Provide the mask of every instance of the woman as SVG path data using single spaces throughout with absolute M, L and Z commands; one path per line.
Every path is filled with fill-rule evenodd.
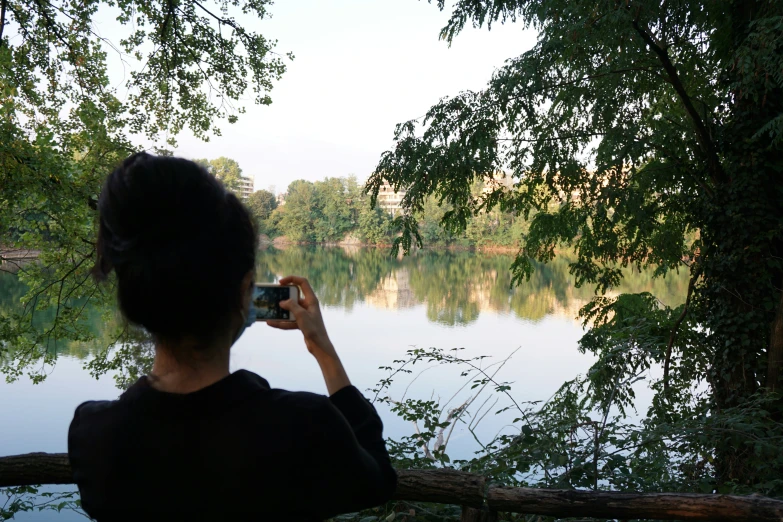
M 257 241 L 252 219 L 239 200 L 201 167 L 187 160 L 139 153 L 130 157 L 108 177 L 99 200 L 100 220 L 96 274 L 102 280 L 115 271 L 120 309 L 129 322 L 144 327 L 155 340 L 155 356 L 151 374 L 141 378 L 115 401 L 88 401 L 77 408 L 69 432 L 69 456 L 85 511 L 100 522 L 123 520 L 318 520 L 380 504 L 390 499 L 397 483 L 382 436 L 382 424 L 372 405 L 352 386 L 326 331 L 314 292 L 305 278 L 285 277 L 280 283 L 300 286 L 301 301 L 281 303 L 297 321 L 267 323 L 274 328 L 301 330 L 307 348 L 321 368 L 329 396 L 273 389 L 264 378 L 245 370 L 229 373 L 229 350 L 248 323 Z

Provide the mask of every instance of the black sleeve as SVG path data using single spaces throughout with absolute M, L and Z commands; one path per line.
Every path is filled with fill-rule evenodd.
M 92 401 L 81 403 L 75 410 L 74 415 L 69 427 L 67 440 L 69 460 L 74 477 L 75 484 L 79 485 L 84 478 L 83 461 L 85 445 L 83 440 L 83 433 L 85 429 L 82 422 L 82 413 L 85 407 L 89 407 Z
M 350 386 L 337 391 L 314 412 L 310 447 L 314 453 L 310 456 L 317 465 L 311 468 L 314 475 L 313 506 L 316 516 L 327 518 L 337 514 L 357 511 L 382 504 L 390 500 L 396 488 L 397 476 L 391 464 L 382 435 L 383 425 L 374 408 L 355 387 Z
M 103 486 L 102 481 L 90 480 L 96 474 L 96 470 L 91 469 L 90 456 L 95 447 L 85 440 L 85 434 L 89 432 L 89 427 L 84 421 L 84 412 L 89 410 L 94 405 L 101 405 L 95 401 L 88 401 L 81 404 L 76 408 L 68 433 L 68 454 L 74 480 L 79 489 L 82 507 L 91 518 L 97 518 L 95 507 L 100 502 L 91 493 Z

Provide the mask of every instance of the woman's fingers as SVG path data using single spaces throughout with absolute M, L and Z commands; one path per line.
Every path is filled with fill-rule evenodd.
M 286 276 L 278 282 L 282 285 L 290 285 L 292 284 L 297 286 L 301 289 L 305 306 L 317 303 L 317 298 L 308 280 L 305 278 L 298 276 Z
M 304 310 L 302 303 L 295 299 L 287 299 L 279 303 L 280 307 L 292 313 L 294 319 L 297 319 Z
M 280 302 L 281 308 L 290 311 L 296 323 L 288 323 L 280 321 L 269 321 L 268 324 L 272 327 L 287 330 L 299 329 L 303 333 L 307 349 L 317 358 L 324 355 L 337 360 L 337 355 L 329 339 L 320 311 L 318 300 L 310 284 L 306 278 L 295 276 L 287 276 L 278 281 L 282 285 L 296 285 L 302 293 L 301 299 L 290 299 Z
M 267 325 L 274 328 L 284 330 L 290 330 L 299 329 L 298 324 L 293 321 L 287 321 L 271 320 L 267 321 Z

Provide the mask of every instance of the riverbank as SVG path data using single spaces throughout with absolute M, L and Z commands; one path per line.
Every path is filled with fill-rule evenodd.
M 390 243 L 377 243 L 371 244 L 365 243 L 353 236 L 349 236 L 344 240 L 336 242 L 309 242 L 293 241 L 284 236 L 279 236 L 272 238 L 263 234 L 259 238 L 259 244 L 263 246 L 273 246 L 277 248 L 284 248 L 288 246 L 307 246 L 369 248 L 390 248 L 394 245 Z M 516 254 L 519 250 L 519 246 L 513 246 L 490 244 L 485 243 L 481 245 L 460 245 L 456 244 L 448 245 L 426 245 L 420 248 L 423 250 L 456 251 L 475 252 L 494 254 Z M 412 244 L 412 250 L 419 250 L 419 248 Z
M 0 260 L 5 261 L 14 261 L 34 259 L 40 255 L 40 250 L 12 249 L 6 249 L 0 248 Z
M 36 260 L 40 256 L 40 251 L 36 250 L 16 249 L 4 249 L 0 248 L 0 270 L 12 273 L 16 273 L 22 265 Z

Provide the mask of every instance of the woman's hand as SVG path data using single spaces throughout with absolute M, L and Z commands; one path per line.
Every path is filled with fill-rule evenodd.
M 351 384 L 336 351 L 328 336 L 321 314 L 319 303 L 307 279 L 296 276 L 288 276 L 278 281 L 282 285 L 293 285 L 298 286 L 302 294 L 297 302 L 291 299 L 280 302 L 281 308 L 290 311 L 296 321 L 267 321 L 268 325 L 274 328 L 285 330 L 292 330 L 297 329 L 302 332 L 307 349 L 318 361 L 325 379 L 330 395 Z
M 298 301 L 290 299 L 280 302 L 280 307 L 292 313 L 294 321 L 266 321 L 269 326 L 279 329 L 287 330 L 296 329 L 300 330 L 303 334 L 308 351 L 317 359 L 331 356 L 336 357 L 336 353 L 329 339 L 321 314 L 319 303 L 307 279 L 296 276 L 288 276 L 278 281 L 282 285 L 294 285 L 299 287 L 301 294 Z

